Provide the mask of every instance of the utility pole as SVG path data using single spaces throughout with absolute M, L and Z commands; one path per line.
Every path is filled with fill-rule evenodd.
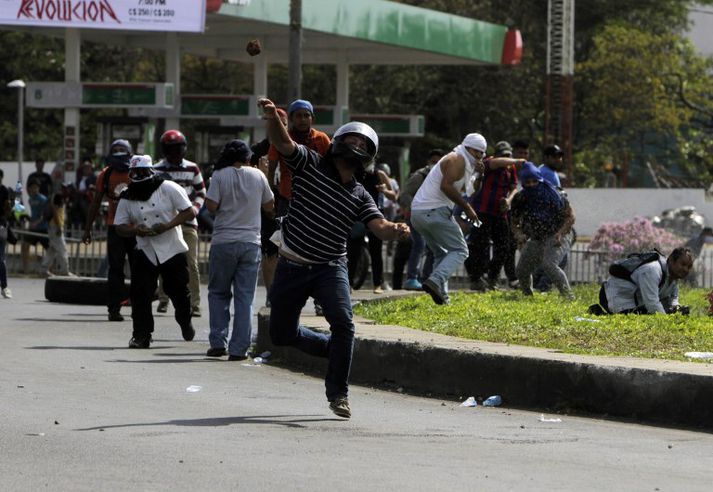
M 574 64 L 574 32 L 575 0 L 548 0 L 548 20 L 547 79 L 545 109 L 545 132 L 544 141 L 545 145 L 555 143 L 560 145 L 564 152 L 564 158 L 567 169 L 568 186 L 573 186 L 573 172 L 574 168 L 572 159 L 573 135 L 573 111 L 574 93 L 573 86 Z
M 290 21 L 289 52 L 288 79 L 288 103 L 296 99 L 301 98 L 302 67 L 302 27 L 301 22 L 302 4 L 302 0 L 290 0 Z

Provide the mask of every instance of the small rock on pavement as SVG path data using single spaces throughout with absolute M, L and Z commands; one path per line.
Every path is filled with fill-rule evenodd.
M 59 423 L 56 419 L 54 422 L 55 425 L 59 425 Z

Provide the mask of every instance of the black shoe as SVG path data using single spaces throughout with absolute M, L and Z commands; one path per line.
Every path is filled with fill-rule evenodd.
M 606 315 L 608 313 L 598 304 L 594 304 L 589 306 L 588 310 L 588 314 L 600 316 Z
M 474 280 L 470 282 L 470 290 L 476 291 L 479 292 L 485 292 L 489 290 L 491 290 L 489 285 L 483 278 L 479 278 L 476 280 Z
M 142 348 L 145 349 L 149 348 L 152 340 L 151 336 L 147 336 L 149 337 L 144 337 L 140 338 L 132 337 L 128 345 L 129 348 L 136 349 Z
M 212 347 L 207 351 L 206 356 L 211 357 L 221 357 L 227 355 L 227 352 L 225 348 L 219 347 Z
M 434 302 L 439 305 L 442 305 L 446 303 L 445 295 L 440 288 L 433 280 L 427 279 L 422 284 L 422 289 L 431 296 Z
M 181 327 L 182 335 L 185 341 L 190 341 L 194 339 L 195 335 L 195 331 L 193 327 L 191 322 L 189 321 L 187 324 Z
M 110 311 L 108 314 L 108 320 L 114 322 L 120 322 L 124 321 L 125 318 L 121 315 L 119 311 Z
M 229 355 L 228 360 L 231 361 L 243 361 L 248 359 L 248 356 L 246 355 Z
M 338 416 L 347 419 L 351 418 L 351 413 L 350 408 L 347 397 L 338 397 L 330 402 L 329 406 L 333 413 Z

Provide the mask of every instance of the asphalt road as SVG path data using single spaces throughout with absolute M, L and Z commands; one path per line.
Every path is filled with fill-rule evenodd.
M 339 420 L 327 408 L 322 380 L 273 366 L 204 358 L 207 347 L 207 312 L 197 323 L 197 341 L 184 343 L 170 313 L 158 317 L 154 346 L 149 350 L 128 350 L 131 322 L 107 323 L 104 308 L 51 304 L 43 300 L 41 280 L 10 279 L 15 298 L 0 303 L 0 490 L 337 490 L 647 490 L 711 490 L 713 475 L 713 438 L 710 434 L 548 414 L 562 422 L 540 422 L 540 414 L 505 408 L 464 408 L 458 402 L 421 398 L 353 385 L 350 397 L 353 415 L 350 421 Z

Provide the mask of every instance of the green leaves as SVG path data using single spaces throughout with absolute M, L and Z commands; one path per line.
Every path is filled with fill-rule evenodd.
M 515 292 L 490 292 L 483 294 L 457 292 L 452 294 L 450 306 L 435 306 L 427 295 L 361 305 L 354 309 L 356 313 L 382 324 L 392 324 L 465 338 L 554 349 L 572 353 L 686 360 L 683 354 L 689 351 L 713 351 L 713 325 L 706 313 L 708 304 L 705 290 L 682 288 L 681 303 L 691 306 L 691 316 L 676 315 L 630 316 L 621 315 L 596 317 L 587 314 L 587 307 L 597 299 L 598 286 L 588 285 L 574 288 L 578 301 L 566 303 L 557 293 L 539 294 L 529 298 Z

